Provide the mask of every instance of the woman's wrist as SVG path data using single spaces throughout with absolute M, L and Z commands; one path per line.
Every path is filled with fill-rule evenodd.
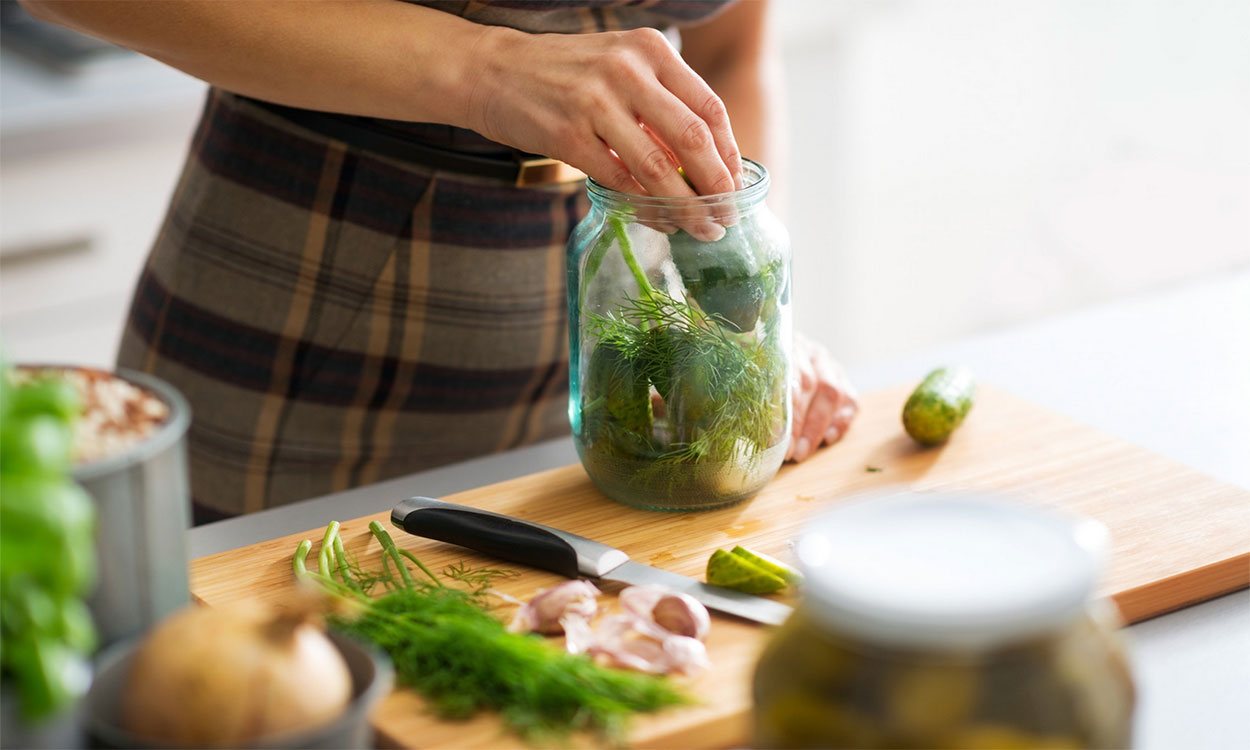
M 530 34 L 507 27 L 479 25 L 473 39 L 458 50 L 456 63 L 451 68 L 447 100 L 454 107 L 452 125 L 472 130 L 488 138 L 499 140 L 498 123 L 491 112 L 500 101 L 501 85 L 505 85 L 507 73 L 520 63 L 525 45 L 530 41 Z

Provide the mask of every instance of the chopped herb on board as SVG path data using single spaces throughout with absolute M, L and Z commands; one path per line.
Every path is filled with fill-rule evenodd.
M 623 742 L 630 716 L 691 702 L 665 678 L 602 667 L 585 655 L 573 655 L 534 635 L 508 633 L 503 623 L 486 610 L 491 582 L 512 572 L 486 569 L 468 570 L 462 564 L 442 570 L 443 581 L 406 550 L 399 549 L 381 524 L 375 521 L 369 527 L 384 549 L 382 571 L 366 572 L 344 553 L 336 523 L 331 524 L 322 543 L 318 572 L 305 567 L 312 542 L 305 540 L 296 551 L 293 562 L 296 578 L 317 584 L 332 595 L 359 603 L 356 615 L 331 619 L 334 629 L 367 640 L 387 652 L 394 663 L 398 683 L 416 690 L 426 698 L 435 713 L 445 719 L 466 719 L 483 710 L 497 710 L 506 726 L 530 743 L 544 743 L 564 738 L 574 731 L 589 731 L 617 744 Z M 385 592 L 373 599 L 369 594 L 378 587 Z M 416 565 L 419 575 L 408 569 L 407 561 Z
M 866 466 L 865 471 L 868 473 L 875 473 L 882 472 L 884 468 L 873 466 Z

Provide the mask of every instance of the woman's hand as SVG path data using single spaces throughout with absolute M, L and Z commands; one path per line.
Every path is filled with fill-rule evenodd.
M 841 438 L 858 412 L 857 396 L 845 373 L 826 348 L 796 332 L 793 362 L 792 390 L 793 408 L 792 437 L 786 460 L 803 461 L 823 444 L 832 444 Z
M 722 100 L 682 59 L 660 32 L 650 29 L 576 35 L 524 33 L 492 26 L 478 43 L 481 67 L 467 97 L 467 125 L 491 139 L 530 152 L 548 155 L 579 168 L 600 183 L 623 192 L 669 196 L 724 193 L 741 187 L 741 159 Z M 676 170 L 681 165 L 690 184 Z

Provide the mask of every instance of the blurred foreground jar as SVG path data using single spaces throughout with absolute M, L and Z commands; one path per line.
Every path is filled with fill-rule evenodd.
M 570 419 L 581 461 L 593 482 L 606 495 L 625 504 L 651 509 L 684 510 L 716 508 L 751 497 L 773 477 L 785 457 L 789 437 L 790 249 L 787 232 L 763 202 L 770 182 L 765 167 L 748 160 L 744 165 L 743 189 L 727 194 L 686 198 L 661 198 L 621 194 L 590 181 L 588 187 L 592 208 L 571 237 L 568 260 L 570 332 Z
M 1134 690 L 1127 660 L 1115 631 L 1118 624 L 1112 603 L 1090 599 L 1106 554 L 1106 528 L 1091 520 L 1075 520 L 1023 506 L 952 495 L 911 495 L 868 500 L 837 509 L 814 524 L 799 542 L 798 553 L 806 573 L 806 599 L 760 657 L 754 680 L 755 746 L 773 748 L 1112 748 L 1130 745 Z

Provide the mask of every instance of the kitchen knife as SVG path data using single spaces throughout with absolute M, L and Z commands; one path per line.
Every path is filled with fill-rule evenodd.
M 698 582 L 692 578 L 631 561 L 621 550 L 557 529 L 495 513 L 424 497 L 411 497 L 400 502 L 391 512 L 392 523 L 410 534 L 459 545 L 500 558 L 555 572 L 570 578 L 590 577 L 636 585 L 655 585 L 690 595 L 711 609 L 766 624 L 779 625 L 790 615 L 792 608 L 776 601 Z

